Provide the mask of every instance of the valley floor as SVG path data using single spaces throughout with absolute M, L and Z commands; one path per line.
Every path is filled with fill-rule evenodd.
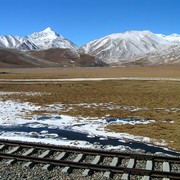
M 110 78 L 131 77 L 148 77 L 175 78 L 180 78 L 180 65 L 170 65 L 168 66 L 151 66 L 141 67 L 137 66 L 129 67 L 119 67 L 89 68 L 26 68 L 4 69 L 0 69 L 0 79 L 7 78 L 42 78 L 48 79 L 49 78 L 55 79 L 66 78 Z
M 26 118 L 31 120 L 32 117 L 45 117 L 49 116 L 49 113 L 68 116 L 75 117 L 77 122 L 79 122 L 84 129 L 92 120 L 92 124 L 98 122 L 98 129 L 104 128 L 104 132 L 110 133 L 126 133 L 132 136 L 148 139 L 149 143 L 167 147 L 180 152 L 180 135 L 179 131 L 180 127 L 180 82 L 167 80 L 163 81 L 130 80 L 112 81 L 107 80 L 105 81 L 79 81 L 81 82 L 67 81 L 55 83 L 20 84 L 5 83 L 0 84 L 0 97 L 2 105 L 7 103 L 7 108 L 9 102 L 24 103 L 31 103 L 32 107 L 36 106 L 41 108 L 34 109 L 30 114 L 26 114 Z M 90 68 L 44 69 L 1 69 L 0 79 L 19 78 L 17 79 L 30 78 L 92 78 L 99 77 L 103 78 L 108 77 L 139 77 L 180 78 L 180 67 L 172 66 L 162 67 L 152 67 L 104 68 Z M 10 117 L 6 117 L 6 112 L 1 111 L 1 121 L 7 122 Z M 125 118 L 125 122 L 129 121 L 129 123 L 124 123 L 121 118 Z M 81 126 L 72 126 L 79 130 Z M 137 119 L 137 123 L 133 123 L 133 119 Z M 21 112 L 25 112 L 25 109 L 21 108 Z M 103 131 L 97 131 L 99 134 L 103 133 Z M 13 108 L 18 111 L 18 106 Z M 12 122 L 16 125 L 16 120 Z M 127 135 L 124 139 L 128 140 Z M 112 121 L 104 121 L 108 119 Z M 17 123 L 21 123 L 17 119 Z M 138 138 L 134 138 L 135 142 Z M 51 112 L 47 109 L 50 108 Z

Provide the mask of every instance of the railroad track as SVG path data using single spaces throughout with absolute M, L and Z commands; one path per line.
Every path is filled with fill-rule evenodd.
M 86 177 L 91 175 L 95 172 L 103 172 L 103 176 L 108 179 L 113 177 L 114 174 L 121 174 L 121 179 L 126 180 L 131 179 L 130 177 L 134 175 L 138 176 L 145 180 L 149 180 L 153 178 L 160 178 L 164 180 L 176 179 L 180 179 L 180 157 L 160 156 L 155 156 L 144 154 L 133 154 L 123 153 L 115 151 L 110 151 L 90 149 L 78 148 L 72 147 L 58 146 L 45 144 L 41 144 L 25 142 L 4 140 L 0 140 L 0 159 L 5 160 L 8 165 L 12 165 L 19 161 L 23 161 L 22 166 L 25 166 L 31 168 L 37 164 L 41 164 L 43 169 L 52 170 L 55 166 L 59 166 L 63 167 L 62 170 L 63 173 L 72 173 L 74 169 L 83 169 L 82 176 Z M 144 163 L 144 167 L 139 168 L 138 163 Z M 174 166 L 178 167 L 174 171 Z M 108 161 L 104 162 L 108 157 Z M 73 155 L 74 158 L 69 158 Z M 92 159 L 89 162 L 88 159 Z

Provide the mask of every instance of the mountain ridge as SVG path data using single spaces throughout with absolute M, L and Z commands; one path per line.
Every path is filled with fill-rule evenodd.
M 74 52 L 81 54 L 87 54 L 93 56 L 97 59 L 100 59 L 106 63 L 112 65 L 118 65 L 131 63 L 136 65 L 135 61 L 142 62 L 147 62 L 144 64 L 169 64 L 167 63 L 174 64 L 179 63 L 180 45 L 180 35 L 175 33 L 170 35 L 155 34 L 148 30 L 140 31 L 128 31 L 121 33 L 110 34 L 99 39 L 94 40 L 80 47 L 79 47 L 69 40 L 63 36 L 55 32 L 49 27 L 39 32 L 35 32 L 30 35 L 24 37 L 14 36 L 10 35 L 0 36 L 0 47 L 16 49 L 23 51 L 39 51 L 51 49 L 56 49 L 58 52 L 58 49 L 69 49 Z M 72 57 L 73 59 L 73 53 L 71 53 Z M 55 51 L 49 51 L 54 52 Z
M 165 51 L 170 51 L 171 46 L 175 45 L 178 46 L 180 45 L 180 35 L 176 34 L 173 34 L 168 36 L 160 34 L 155 34 L 151 32 L 146 30 L 147 31 L 129 31 L 122 33 L 111 34 L 96 40 L 90 42 L 80 47 L 80 51 L 88 54 L 93 55 L 101 59 L 107 63 L 112 64 L 120 64 L 133 62 L 139 60 L 143 58 L 146 58 L 149 62 L 149 58 L 147 58 L 147 55 L 151 56 L 151 53 L 155 53 L 154 54 L 162 49 L 165 49 Z M 157 63 L 157 61 L 154 57 L 155 63 Z M 161 55 L 164 55 L 163 51 Z M 173 61 L 174 64 L 177 61 Z M 170 55 L 167 55 L 167 59 L 168 57 Z M 152 61 L 149 63 L 152 64 Z
M 35 32 L 30 35 L 24 36 L 26 37 L 12 36 L 11 35 L 5 36 L 0 36 L 0 45 L 1 47 L 18 49 L 23 51 L 40 50 L 44 50 L 52 48 L 62 48 L 66 49 L 67 48 L 76 51 L 78 48 L 79 47 L 63 36 L 56 33 L 49 27 L 39 32 Z

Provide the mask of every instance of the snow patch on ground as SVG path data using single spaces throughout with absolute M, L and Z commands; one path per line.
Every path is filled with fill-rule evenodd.
M 33 96 L 39 96 L 46 95 L 50 95 L 50 93 L 35 92 L 0 92 L 0 96 L 9 95 L 20 95 Z
M 51 104 L 46 107 L 46 108 L 49 107 L 48 111 L 52 111 L 52 108 L 55 111 L 59 110 L 60 107 L 61 111 L 66 112 L 70 111 L 77 107 L 87 108 L 87 109 L 91 108 L 92 109 L 96 109 L 98 108 L 102 110 L 124 110 L 133 112 L 138 111 L 142 111 L 140 110 L 147 111 L 153 111 L 151 110 L 160 111 L 173 112 L 175 113 L 179 111 L 180 111 L 180 108 L 168 108 L 170 109 L 164 108 L 155 108 L 143 107 L 133 106 L 117 105 L 113 103 L 109 102 L 111 103 L 88 103 L 70 104 L 61 104 L 55 103 L 57 104 Z
M 1 96 L 8 94 L 6 93 L 1 93 L 0 100 L 0 124 L 1 128 L 0 133 L 0 138 L 3 139 L 20 140 L 25 141 L 40 142 L 61 145 L 71 145 L 81 147 L 102 147 L 98 142 L 90 142 L 82 140 L 70 140 L 62 134 L 60 137 L 59 134 L 54 132 L 50 134 L 50 130 L 67 130 L 72 132 L 81 133 L 89 138 L 97 137 L 101 140 L 111 139 L 115 139 L 121 142 L 126 142 L 130 141 L 135 142 L 149 143 L 152 142 L 150 138 L 146 137 L 139 136 L 135 136 L 125 133 L 108 132 L 105 128 L 107 125 L 113 123 L 122 124 L 126 124 L 128 123 L 133 125 L 142 123 L 145 124 L 150 123 L 155 121 L 137 118 L 132 119 L 128 118 L 125 119 L 121 118 L 117 119 L 99 118 L 85 118 L 81 117 L 80 119 L 75 117 L 65 115 L 61 115 L 52 113 L 57 104 L 51 105 L 47 107 L 43 107 L 27 102 L 22 102 L 10 100 L 1 101 Z M 128 149 L 130 147 L 121 145 L 117 146 L 106 145 L 102 148 L 110 149 L 119 148 L 122 150 Z M 47 112 L 46 116 L 39 116 L 34 114 L 33 111 L 41 110 L 46 108 Z M 26 129 L 23 131 L 16 131 L 12 128 L 17 128 Z M 33 130 L 28 133 L 27 128 L 32 128 Z M 167 145 L 162 140 L 162 143 L 157 145 Z M 60 111 L 62 107 L 60 103 L 58 107 Z M 93 106 L 98 106 L 99 104 L 94 103 Z M 38 131 L 39 128 L 42 131 Z

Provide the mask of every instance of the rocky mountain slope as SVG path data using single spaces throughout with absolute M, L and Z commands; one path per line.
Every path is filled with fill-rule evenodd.
M 125 64 L 138 61 L 141 61 L 141 63 L 145 62 L 146 65 L 151 64 L 164 64 L 162 63 L 170 64 L 179 63 L 179 58 L 180 50 L 179 52 L 180 40 L 180 35 L 175 34 L 167 36 L 160 34 L 154 34 L 149 31 L 128 31 L 128 32 L 109 35 L 97 40 L 91 41 L 93 42 L 88 43 L 80 48 L 80 51 L 86 53 L 93 55 L 97 57 L 110 64 Z
M 69 49 L 59 49 L 61 48 L 55 49 L 51 49 L 39 51 L 22 51 L 14 49 L 4 48 L 0 48 L 0 68 L 26 68 L 41 67 L 39 68 L 46 67 L 99 67 L 108 66 L 107 64 L 93 56 L 84 54 L 78 53 Z
M 86 54 L 76 52 L 78 51 L 73 51 L 69 49 L 63 49 L 57 48 L 59 49 L 54 48 L 52 49 L 37 51 L 29 52 L 30 55 L 37 58 L 44 59 L 57 64 L 57 66 L 64 67 L 100 67 L 109 66 L 101 60 L 93 56 Z
M 56 65 L 55 63 L 41 59 L 39 59 L 27 54 L 24 52 L 17 50 L 14 49 L 0 48 L 0 68 L 15 68 L 36 67 L 51 67 Z
M 144 57 L 140 59 L 143 60 L 143 59 L 147 61 L 149 65 L 153 65 L 155 64 L 159 65 L 174 64 L 180 64 L 180 45 L 176 44 L 178 45 L 172 45 L 163 47 L 157 51 L 151 52 L 145 55 L 147 56 Z
M 23 51 L 36 50 L 43 50 L 53 48 L 67 48 L 73 50 L 77 50 L 78 48 L 76 45 L 69 40 L 67 39 L 63 36 L 56 33 L 50 28 L 46 28 L 46 29 L 40 32 L 37 32 L 32 34 L 25 37 L 11 36 L 0 36 L 0 45 L 1 47 L 18 49 Z

